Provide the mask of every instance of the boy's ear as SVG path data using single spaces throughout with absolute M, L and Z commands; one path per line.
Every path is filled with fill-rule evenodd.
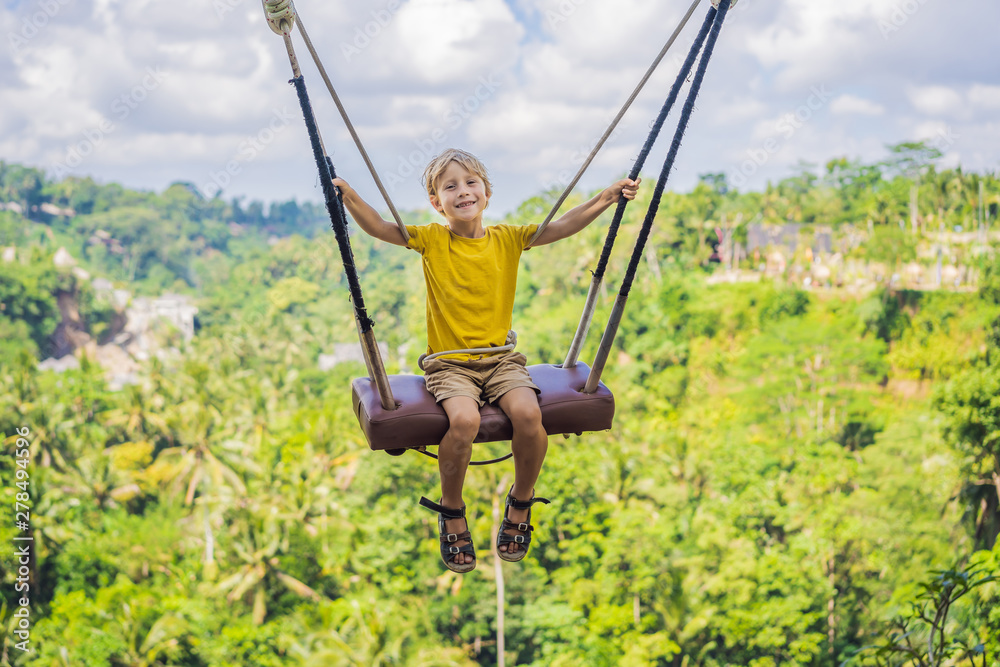
M 430 195 L 429 200 L 433 208 L 439 212 L 443 212 L 443 206 L 440 202 L 439 198 L 435 195 Z

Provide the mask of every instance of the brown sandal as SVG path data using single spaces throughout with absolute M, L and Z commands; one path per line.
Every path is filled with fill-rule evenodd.
M 477 562 L 474 546 L 468 527 L 468 521 L 466 531 L 459 533 L 448 533 L 445 526 L 445 519 L 465 519 L 466 509 L 464 505 L 459 509 L 445 507 L 422 496 L 418 504 L 439 514 L 438 520 L 439 528 L 441 557 L 448 569 L 457 573 L 465 573 L 475 569 Z M 468 553 L 475 559 L 470 563 L 457 564 L 453 560 L 456 555 Z M 453 544 L 461 540 L 468 540 L 468 544 L 458 547 Z
M 505 561 L 512 562 L 518 562 L 526 556 L 531 540 L 531 534 L 534 528 L 530 523 L 531 513 L 531 507 L 536 503 L 541 502 L 546 504 L 551 503 L 549 499 L 532 497 L 529 501 L 519 501 L 511 495 L 512 487 L 506 497 L 504 515 L 500 528 L 497 533 L 496 550 L 498 557 Z M 528 509 L 528 515 L 525 522 L 513 523 L 508 518 L 508 512 L 511 507 L 521 510 Z M 513 556 L 507 551 L 502 551 L 498 548 L 504 544 L 513 544 L 522 546 Z M 516 530 L 521 531 L 523 535 L 510 535 L 505 533 L 506 530 Z

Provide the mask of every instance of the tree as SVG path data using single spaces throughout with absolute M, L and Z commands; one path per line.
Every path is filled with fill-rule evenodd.
M 95 212 L 95 205 L 98 200 L 102 187 L 89 177 L 79 178 L 81 177 L 70 176 L 58 182 L 48 184 L 43 193 L 52 199 L 55 204 L 72 209 L 78 215 L 88 215 Z
M 288 549 L 288 538 L 284 524 L 269 508 L 274 507 L 267 501 L 278 502 L 278 498 L 265 496 L 261 502 L 250 501 L 249 507 L 238 511 L 231 531 L 235 535 L 230 545 L 239 560 L 235 571 L 218 583 L 217 590 L 224 592 L 228 591 L 227 600 L 234 602 L 248 596 L 252 597 L 252 620 L 255 625 L 261 625 L 267 616 L 269 600 L 269 586 L 280 586 L 300 597 L 316 601 L 322 598 L 321 594 L 303 582 L 284 571 L 280 565 L 280 558 Z
M 168 439 L 169 427 L 164 416 L 153 409 L 151 405 L 153 396 L 148 394 L 142 387 L 135 385 L 129 385 L 124 389 L 122 398 L 115 407 L 106 411 L 102 415 L 102 419 L 106 426 L 120 429 L 122 441 L 139 441 L 150 440 L 156 442 Z
M 32 217 L 32 210 L 43 201 L 42 191 L 45 185 L 45 177 L 43 172 L 38 169 L 0 161 L 0 200 L 18 203 L 22 207 L 25 217 Z
M 985 646 L 977 630 L 956 622 L 951 616 L 961 600 L 977 589 L 1000 578 L 972 565 L 961 570 L 948 570 L 935 572 L 932 577 L 920 584 L 918 593 L 910 604 L 909 610 L 899 615 L 891 622 L 886 640 L 880 644 L 862 648 L 846 665 L 858 665 L 930 667 L 967 665 L 974 667 L 988 664 Z
M 46 353 L 50 349 L 49 338 L 55 330 L 60 318 L 55 293 L 61 281 L 51 263 L 34 262 L 27 264 L 0 262 L 0 318 L 13 323 L 21 322 L 26 327 L 36 349 Z
M 912 180 L 916 180 L 930 169 L 935 162 L 942 157 L 941 151 L 936 148 L 929 146 L 923 141 L 910 141 L 886 146 L 891 155 L 880 164 L 890 177 L 900 175 Z
M 961 493 L 967 505 L 969 518 L 977 545 L 987 549 L 992 548 L 1000 531 L 1000 411 L 1000 366 L 993 365 L 969 370 L 952 379 L 939 389 L 935 397 L 935 405 L 945 416 L 944 438 L 964 457 L 964 469 L 968 476 Z

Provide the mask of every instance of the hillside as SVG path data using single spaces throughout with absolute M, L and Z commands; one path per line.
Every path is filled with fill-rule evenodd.
M 718 174 L 704 175 L 695 191 L 666 196 L 604 379 L 616 394 L 616 425 L 608 432 L 552 440 L 538 491 L 554 503 L 534 509 L 535 541 L 525 562 L 504 565 L 506 664 L 551 666 L 907 664 L 892 649 L 925 651 L 932 628 L 938 646 L 981 645 L 974 661 L 957 649 L 951 665 L 1000 665 L 1000 589 L 982 578 L 1000 574 L 1000 405 L 1000 270 L 995 259 L 998 178 L 937 167 L 926 146 L 904 143 L 874 166 L 838 158 L 757 192 L 737 192 Z M 437 494 L 437 467 L 415 453 L 396 458 L 369 451 L 351 410 L 349 382 L 365 370 L 351 361 L 320 371 L 319 356 L 357 339 L 345 281 L 324 211 L 312 204 L 206 200 L 181 182 L 155 194 L 76 178 L 50 183 L 38 170 L 0 163 L 0 246 L 8 248 L 0 265 L 0 363 L 5 492 L 11 508 L 28 493 L 30 526 L 4 525 L 3 539 L 31 535 L 31 654 L 23 655 L 8 631 L 0 665 L 496 665 L 497 577 L 486 549 L 476 572 L 461 578 L 442 569 L 435 520 L 415 500 Z M 607 216 L 573 238 L 523 255 L 514 319 L 521 350 L 535 363 L 559 363 L 572 336 L 608 222 Z M 356 234 L 351 239 L 377 336 L 388 346 L 389 372 L 411 369 L 425 342 L 422 280 L 416 255 Z M 60 373 L 37 366 L 56 351 L 60 326 L 102 345 L 115 345 L 125 311 L 97 279 L 136 298 L 179 294 L 198 308 L 192 337 L 166 324 L 148 334 L 157 352 L 136 359 L 135 380 L 116 388 L 84 344 L 71 345 L 78 366 Z M 465 495 L 477 544 L 488 544 L 510 463 L 470 470 Z M 651 191 L 645 188 L 627 215 L 582 360 L 593 356 Z M 16 625 L 18 566 L 11 556 L 1 562 L 7 628 Z M 921 622 L 909 603 L 941 604 L 968 586 L 942 623 Z M 504 219 L 516 225 L 539 219 L 556 193 L 542 193 Z M 498 456 L 509 444 L 477 445 L 476 458 Z M 407 212 L 408 222 L 430 222 L 429 212 Z M 55 266 L 60 247 L 77 263 Z M 883 643 L 884 656 L 858 649 Z

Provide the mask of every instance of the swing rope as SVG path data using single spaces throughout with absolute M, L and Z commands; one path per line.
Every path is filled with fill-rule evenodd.
M 285 41 L 286 49 L 292 62 L 294 76 L 301 76 L 290 40 L 290 33 L 294 25 L 298 27 L 309 52 L 344 122 L 393 217 L 404 239 L 409 241 L 409 235 L 396 208 L 383 184 L 330 79 L 296 9 L 291 0 L 262 0 L 265 16 L 269 26 L 275 33 L 282 36 Z
M 405 241 L 409 242 L 409 235 L 398 211 L 391 199 L 347 113 L 308 35 L 303 24 L 300 16 L 296 14 L 295 23 L 298 28 L 318 70 L 344 122 L 380 192 Z
M 343 203 L 331 179 L 337 176 L 331 159 L 325 154 L 311 106 L 303 77 L 299 75 L 292 80 L 299 99 L 318 170 L 326 206 L 336 238 L 349 289 L 369 376 L 378 388 L 381 401 L 384 409 L 394 409 L 395 405 L 388 379 L 374 335 L 372 319 L 368 316 L 350 242 Z
M 624 278 L 584 389 L 583 393 L 592 393 L 596 390 L 616 335 L 634 278 L 636 274 L 667 182 L 679 150 L 681 141 L 685 133 L 725 18 L 731 6 L 729 2 L 723 1 L 718 10 L 713 7 L 709 11 L 709 18 L 713 19 L 710 32 L 705 43 L 704 50 L 686 100 L 667 156 L 660 174 L 638 238 Z
M 672 46 L 702 0 L 694 0 L 674 31 L 629 97 L 586 159 L 529 241 L 529 246 L 537 239 L 552 220 L 568 197 L 600 150 L 610 137 L 617 126 Z
M 589 331 L 598 295 L 628 200 L 623 195 L 618 201 L 597 266 L 593 274 L 592 281 L 577 330 L 563 364 L 563 368 L 571 368 L 576 366 L 580 351 Z M 713 22 L 714 15 L 710 10 L 689 52 L 640 152 L 629 174 L 631 181 L 637 178 L 663 126 L 679 95 L 680 90 L 687 79 L 701 50 Z
M 332 181 L 337 176 L 331 159 L 327 156 L 309 98 L 304 79 L 301 73 L 290 37 L 290 32 L 295 20 L 295 12 L 290 0 L 264 0 L 264 8 L 268 23 L 274 32 L 282 36 L 293 73 L 292 83 L 296 90 L 317 168 L 326 206 L 337 241 L 348 284 L 356 322 L 369 376 L 377 387 L 383 408 L 387 410 L 396 408 L 390 385 L 372 328 L 374 323 L 367 313 L 347 228 L 347 220 L 342 201 Z
M 348 282 L 348 286 L 356 317 L 363 333 L 370 331 L 374 323 L 368 315 L 348 234 L 345 214 L 341 200 L 332 181 L 336 174 L 332 161 L 324 153 L 315 119 L 313 115 L 303 77 L 299 76 L 292 80 L 296 90 L 304 115 L 308 134 L 319 173 L 321 185 L 327 209 L 331 217 L 331 226 L 335 234 Z

